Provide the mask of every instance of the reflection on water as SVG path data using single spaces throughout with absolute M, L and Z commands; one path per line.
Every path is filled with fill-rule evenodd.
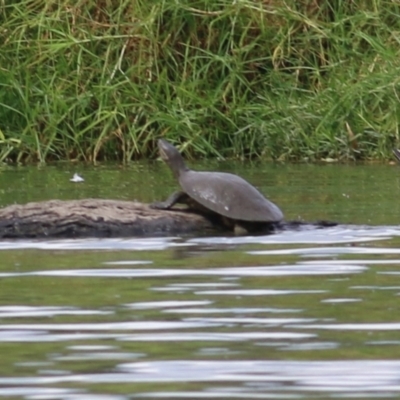
M 398 309 L 400 287 L 400 226 L 389 226 L 395 214 L 399 189 L 384 178 L 392 173 L 388 167 L 374 169 L 338 166 L 339 174 L 330 167 L 313 168 L 316 186 L 309 187 L 310 168 L 306 166 L 274 170 L 275 174 L 266 173 L 272 197 L 292 219 L 338 219 L 347 224 L 330 228 L 280 232 L 274 235 L 241 237 L 150 238 L 4 241 L 0 243 L 0 397 L 28 399 L 125 400 L 137 398 L 229 399 L 400 398 L 400 364 L 398 360 L 400 320 Z M 115 191 L 122 194 L 131 171 L 121 171 L 123 178 L 116 179 L 115 170 L 102 175 L 87 171 L 84 184 L 74 188 L 73 197 L 90 197 L 85 190 L 98 178 L 102 188 L 113 182 Z M 65 194 L 62 187 L 57 191 L 49 178 L 46 185 L 32 173 L 29 178 L 45 192 Z M 166 197 L 151 185 L 143 200 L 153 200 L 152 193 Z M 153 181 L 144 173 L 144 181 L 130 182 L 142 189 Z M 263 179 L 257 170 L 247 171 L 254 181 Z M 55 182 L 61 181 L 63 172 L 57 171 Z M 371 182 L 371 173 L 382 173 Z M 363 175 L 370 180 L 364 185 Z M 13 198 L 11 188 L 6 194 Z
M 390 227 L 359 227 L 355 226 L 282 233 L 266 237 L 125 239 L 35 241 L 1 242 L 2 251 L 8 261 L 0 273 L 4 303 L 0 308 L 0 346 L 3 356 L 0 378 L 0 397 L 67 399 L 191 398 L 283 398 L 352 398 L 399 397 L 400 362 L 391 359 L 399 346 L 398 334 L 400 323 L 396 313 L 400 283 L 396 285 L 400 231 Z M 35 351 L 28 350 L 34 344 Z
M 361 227 L 355 226 L 345 228 L 339 226 L 325 229 L 310 229 L 302 231 L 288 231 L 266 236 L 228 237 L 207 237 L 183 239 L 176 237 L 144 238 L 126 238 L 120 239 L 116 238 L 55 240 L 46 241 L 38 240 L 8 240 L 0 241 L 0 250 L 15 249 L 69 250 L 126 250 L 143 251 L 181 249 L 187 249 L 191 251 L 220 250 L 234 249 L 237 245 L 286 245 L 295 244 L 302 245 L 313 244 L 317 245 L 330 244 L 344 244 L 344 247 L 323 247 L 292 249 L 293 254 L 300 254 L 306 251 L 308 255 L 314 252 L 335 251 L 347 253 L 388 251 L 394 253 L 400 254 L 400 250 L 396 248 L 381 249 L 377 248 L 365 249 L 365 245 L 360 249 L 352 244 L 355 243 L 374 242 L 380 240 L 384 241 L 400 235 L 400 227 L 396 229 L 392 227 Z M 109 262 L 115 265 L 128 265 L 153 263 L 152 261 L 122 260 Z M 261 250 L 252 254 L 290 254 L 290 249 L 286 249 Z

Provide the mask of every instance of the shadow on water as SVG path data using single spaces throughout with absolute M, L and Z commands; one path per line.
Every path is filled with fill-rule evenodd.
M 313 218 L 335 219 L 340 213 L 335 199 L 341 198 L 344 223 L 360 222 L 362 214 L 370 220 L 361 225 L 341 225 L 331 228 L 281 232 L 273 235 L 252 237 L 207 237 L 0 241 L 0 397 L 28 399 L 72 399 L 109 400 L 141 398 L 234 399 L 400 398 L 400 364 L 398 360 L 400 320 L 397 310 L 400 290 L 400 226 L 389 224 L 392 219 L 375 210 L 378 199 L 383 207 L 390 203 L 394 214 L 393 186 L 387 187 L 384 201 L 375 191 L 375 204 L 368 200 L 356 206 L 341 194 L 357 197 L 365 187 L 354 188 L 354 178 L 363 183 L 364 169 L 337 167 L 342 179 L 333 180 L 335 168 L 313 168 L 320 197 L 309 185 L 300 196 L 297 192 L 302 169 L 304 185 L 310 175 L 308 166 L 298 166 L 293 171 L 292 189 L 296 194 L 281 199 L 283 204 L 295 199 L 299 203 L 288 207 L 290 217 L 312 215 L 297 195 L 317 204 Z M 274 177 L 276 194 L 286 191 L 290 180 L 284 174 Z M 250 176 L 260 179 L 257 171 L 247 171 Z M 31 181 L 39 179 L 32 173 Z

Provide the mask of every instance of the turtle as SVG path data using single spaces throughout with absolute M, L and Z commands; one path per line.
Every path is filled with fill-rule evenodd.
M 181 203 L 207 214 L 221 217 L 224 225 L 232 229 L 237 234 L 243 234 L 262 229 L 266 226 L 283 221 L 283 214 L 279 207 L 263 196 L 257 189 L 244 179 L 237 175 L 231 173 L 221 172 L 195 171 L 188 168 L 182 156 L 177 149 L 165 139 L 159 139 L 157 143 L 161 158 L 170 168 L 174 176 L 178 181 L 182 190 L 174 192 L 165 201 L 153 203 L 149 206 L 155 209 L 171 209 L 176 203 Z

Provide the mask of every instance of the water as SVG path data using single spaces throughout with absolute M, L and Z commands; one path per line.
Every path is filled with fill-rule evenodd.
M 317 166 L 223 165 L 207 167 L 237 172 L 254 182 L 282 208 L 288 219 L 318 220 L 324 219 L 341 221 L 338 227 L 283 232 L 260 237 L 183 237 L 105 239 L 0 241 L 0 398 L 20 399 L 113 400 L 142 398 L 199 399 L 261 399 L 400 398 L 400 335 L 399 299 L 400 279 L 399 169 L 393 166 Z M 96 197 L 150 201 L 163 198 L 176 186 L 162 164 L 119 167 L 78 168 L 68 165 L 60 167 L 6 169 L 0 170 L 0 205 L 54 198 L 62 199 Z M 68 181 L 78 171 L 86 180 L 81 184 Z

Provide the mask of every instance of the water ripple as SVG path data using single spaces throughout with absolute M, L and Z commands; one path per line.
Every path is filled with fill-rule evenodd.
M 59 315 L 105 315 L 113 314 L 113 311 L 87 310 L 82 310 L 70 307 L 55 307 L 45 306 L 41 307 L 27 306 L 0 306 L 0 318 L 31 317 L 51 317 Z
M 263 289 L 243 289 L 239 290 L 216 290 L 198 291 L 194 294 L 203 295 L 219 295 L 242 296 L 268 296 L 283 295 L 306 294 L 314 294 L 327 293 L 327 290 L 297 290 Z
M 256 266 L 248 266 L 229 268 L 197 269 L 149 269 L 79 269 L 49 270 L 17 273 L 19 272 L 6 272 L 0 273 L 0 277 L 5 278 L 10 277 L 33 276 L 56 276 L 79 277 L 110 277 L 131 278 L 148 277 L 203 276 L 223 276 L 230 277 L 234 276 L 238 277 L 255 276 L 285 276 L 308 275 L 331 275 L 357 273 L 364 271 L 368 268 L 361 265 L 346 265 L 345 262 L 340 265 L 329 265 L 324 263 L 299 266 L 300 265 Z
M 220 324 L 200 322 L 180 321 L 149 321 L 110 322 L 98 323 L 79 323 L 35 324 L 0 324 L 0 331 L 19 330 L 44 331 L 80 331 L 78 332 L 87 331 L 120 331 L 149 330 L 185 329 L 203 328 L 220 326 Z
M 17 249 L 67 250 L 127 250 L 132 251 L 163 250 L 171 248 L 204 245 L 208 245 L 213 248 L 224 246 L 247 244 L 291 244 L 295 243 L 312 244 L 324 244 L 365 242 L 389 239 L 395 236 L 400 236 L 400 229 L 392 226 L 373 227 L 369 226 L 342 226 L 320 229 L 314 228 L 297 230 L 289 230 L 265 236 L 217 237 L 204 237 L 185 239 L 174 237 L 132 238 L 96 238 L 51 240 L 5 240 L 0 242 L 0 250 Z
M 276 308 L 247 308 L 243 307 L 239 308 L 211 308 L 188 308 L 180 309 L 182 308 L 174 309 L 167 309 L 162 311 L 165 313 L 192 314 L 222 314 L 226 313 L 233 314 L 242 314 L 265 313 L 298 313 L 304 310 L 299 309 L 288 309 L 284 308 L 280 309 Z
M 197 331 L 191 332 L 168 332 L 156 333 L 148 332 L 140 334 L 118 333 L 53 333 L 45 331 L 15 330 L 11 330 L 6 332 L 0 332 L 0 343 L 25 343 L 60 342 L 98 340 L 126 341 L 141 342 L 186 342 L 209 341 L 214 342 L 218 341 L 225 342 L 230 342 L 258 340 L 284 340 L 288 339 L 295 340 L 304 340 L 316 337 L 316 335 L 311 333 L 302 333 L 281 331 L 277 332 L 233 332 L 229 333 L 209 332 L 201 332 Z
M 312 256 L 316 255 L 319 257 L 330 257 L 338 255 L 347 254 L 364 254 L 362 255 L 371 254 L 383 255 L 390 254 L 400 254 L 400 248 L 385 248 L 381 247 L 375 248 L 361 247 L 347 246 L 342 247 L 326 247 L 304 248 L 297 248 L 270 250 L 250 251 L 246 253 L 256 255 L 291 255 Z
M 253 326 L 255 325 L 274 326 L 278 326 L 291 324 L 308 323 L 314 322 L 317 320 L 314 318 L 266 318 L 244 317 L 237 317 L 231 318 L 223 317 L 211 318 L 213 317 L 203 318 L 195 318 L 194 317 L 186 319 L 189 321 L 211 323 L 221 323 L 226 325 L 235 326 L 239 324 L 244 325 L 249 325 Z
M 227 237 L 216 237 L 194 238 L 187 241 L 188 243 L 215 245 L 261 244 L 292 244 L 296 243 L 307 244 L 324 244 L 366 242 L 370 241 L 385 240 L 389 239 L 394 236 L 400 236 L 400 230 L 398 227 L 388 226 L 375 227 L 367 226 L 348 226 L 340 225 L 332 228 L 319 229 L 312 227 L 309 229 L 289 230 L 264 236 Z
M 308 329 L 323 330 L 346 331 L 396 331 L 400 330 L 400 322 L 395 322 L 393 323 L 362 323 L 328 324 L 310 324 L 306 325 L 298 324 L 291 325 L 292 328 L 299 329 Z
M 19 387 L 34 385 L 72 383 L 127 383 L 192 382 L 251 383 L 246 389 L 250 392 L 269 389 L 269 394 L 273 390 L 278 392 L 297 391 L 321 393 L 325 392 L 364 393 L 388 391 L 400 392 L 400 361 L 394 360 L 307 361 L 243 360 L 201 360 L 195 361 L 179 360 L 166 361 L 132 362 L 118 365 L 115 372 L 96 374 L 70 374 L 62 376 L 0 377 L 0 385 L 13 385 Z
M 169 301 L 161 301 L 145 302 L 141 302 L 129 304 L 124 305 L 128 308 L 135 309 L 160 309 L 174 307 L 188 307 L 195 306 L 208 305 L 214 302 L 206 300 L 196 301 L 175 301 L 171 300 Z
M 30 249 L 53 250 L 126 250 L 132 251 L 163 250 L 175 247 L 190 246 L 195 244 L 186 243 L 176 237 L 161 237 L 159 238 L 130 238 L 126 239 L 116 238 L 96 238 L 74 239 L 50 240 L 8 240 L 0 241 L 0 250 L 17 249 Z

